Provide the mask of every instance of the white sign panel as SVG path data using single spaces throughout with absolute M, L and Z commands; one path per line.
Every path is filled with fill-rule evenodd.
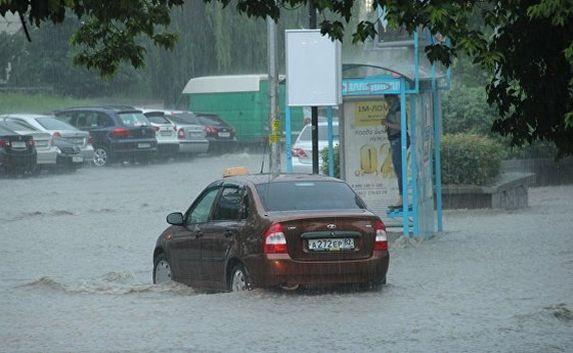
M 286 45 L 286 66 L 288 106 L 334 106 L 342 103 L 341 88 L 342 84 L 341 61 L 341 45 L 339 41 L 333 41 L 327 36 L 323 36 L 319 30 L 287 30 L 285 39 Z

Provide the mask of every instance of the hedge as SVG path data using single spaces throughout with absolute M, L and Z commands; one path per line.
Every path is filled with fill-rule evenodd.
M 442 141 L 442 184 L 461 184 L 486 185 L 492 181 L 499 175 L 504 148 L 501 144 L 490 138 L 473 134 L 444 134 Z

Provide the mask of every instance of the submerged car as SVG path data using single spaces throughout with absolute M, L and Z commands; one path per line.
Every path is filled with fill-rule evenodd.
M 41 168 L 54 168 L 57 164 L 57 158 L 60 150 L 52 144 L 52 136 L 48 133 L 43 132 L 24 122 L 19 121 L 15 121 L 12 119 L 4 117 L 0 117 L 0 125 L 21 135 L 28 135 L 32 137 L 37 154 L 37 162 L 35 172 L 39 172 Z
M 23 174 L 32 172 L 36 167 L 36 150 L 34 146 L 34 141 L 32 136 L 21 135 L 0 125 L 0 175 L 6 174 L 19 173 Z
M 37 114 L 9 114 L 4 117 L 17 121 L 26 123 L 44 132 L 52 134 L 52 141 L 53 145 L 60 149 L 57 160 L 57 164 L 70 168 L 76 168 L 80 166 L 86 161 L 93 161 L 94 151 L 91 143 L 91 139 L 88 132 L 79 130 L 72 126 L 55 118 L 54 116 Z
M 157 142 L 158 142 L 158 155 L 161 157 L 166 157 L 175 156 L 179 151 L 179 143 L 177 135 L 177 129 L 173 123 L 166 119 L 164 111 L 156 110 L 140 109 L 148 119 L 155 130 Z
M 204 127 L 206 137 L 209 141 L 209 151 L 215 152 L 232 150 L 237 144 L 236 133 L 235 129 L 217 115 L 213 114 L 204 114 L 196 114 L 196 118 Z
M 385 283 L 389 263 L 388 242 L 385 226 L 378 216 L 367 209 L 365 204 L 349 185 L 338 179 L 323 176 L 287 174 L 274 177 L 265 174 L 234 176 L 215 181 L 204 190 L 184 213 L 171 213 L 166 218 L 170 225 L 158 238 L 153 255 L 153 282 L 158 283 L 173 280 L 204 289 L 238 291 L 256 287 L 279 287 L 293 289 L 299 286 L 322 286 L 342 284 L 361 284 L 378 286 Z
M 186 154 L 198 154 L 207 152 L 209 148 L 210 143 L 206 136 L 206 132 L 203 126 L 193 113 L 186 111 L 164 111 L 164 116 L 175 125 L 177 133 L 177 138 L 179 142 L 179 152 Z
M 100 167 L 106 166 L 115 161 L 129 160 L 133 161 L 137 160 L 145 162 L 150 160 L 157 153 L 157 141 L 155 137 L 155 131 L 148 120 L 141 111 L 129 106 L 103 106 L 70 108 L 53 113 L 57 119 L 73 126 L 78 129 L 89 132 L 93 140 L 94 155 L 93 160 L 95 166 Z

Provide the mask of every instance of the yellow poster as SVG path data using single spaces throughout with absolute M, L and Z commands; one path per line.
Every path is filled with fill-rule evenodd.
M 382 125 L 383 121 L 387 114 L 388 106 L 385 100 L 381 100 L 379 101 L 357 102 L 355 106 L 355 126 L 360 127 L 378 126 Z

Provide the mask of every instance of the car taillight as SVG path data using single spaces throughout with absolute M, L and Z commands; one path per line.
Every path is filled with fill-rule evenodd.
M 6 140 L 0 139 L 0 148 L 6 148 L 8 143 Z
M 183 129 L 179 129 L 177 132 L 177 135 L 178 139 L 185 139 L 186 137 L 185 131 Z
M 152 127 L 155 131 L 156 133 L 160 131 L 160 127 L 156 126 L 152 126 Z
M 374 250 L 388 250 L 388 241 L 387 234 L 385 229 L 385 225 L 383 223 L 380 219 L 377 219 L 374 224 L 375 234 Z
M 52 135 L 52 140 L 51 138 L 50 144 L 53 145 L 56 140 L 61 138 L 61 134 L 58 132 L 54 132 Z
M 88 134 L 87 144 L 93 145 L 94 139 L 92 135 L 90 134 Z
M 283 254 L 287 253 L 287 246 L 286 239 L 282 227 L 280 223 L 273 223 L 265 232 L 263 236 L 264 238 L 264 254 Z
M 213 135 L 218 133 L 218 128 L 217 128 L 213 126 L 205 126 L 204 130 L 207 135 Z
M 35 146 L 35 140 L 31 139 L 27 141 L 27 145 L 31 147 Z
M 114 128 L 112 131 L 112 136 L 114 137 L 125 138 L 129 137 L 129 130 L 128 130 L 124 128 Z
M 294 147 L 296 148 L 292 148 L 292 156 L 295 157 L 303 158 L 307 158 L 307 154 L 305 152 L 302 148 L 298 148 Z

